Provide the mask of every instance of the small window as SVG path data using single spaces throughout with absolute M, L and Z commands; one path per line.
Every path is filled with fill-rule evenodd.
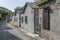
M 42 17 L 40 17 L 40 22 L 42 22 Z
M 33 13 L 33 11 L 30 12 Z
M 16 16 L 18 14 L 16 13 L 13 15 Z
M 27 16 L 25 16 L 25 22 L 27 25 Z
M 22 17 L 22 24 L 23 22 L 23 15 Z

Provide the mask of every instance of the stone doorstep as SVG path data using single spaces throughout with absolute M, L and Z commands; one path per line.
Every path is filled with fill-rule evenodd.
M 38 34 L 34 34 L 26 31 L 27 30 L 21 29 L 21 31 L 22 31 L 28 36 L 38 40 L 46 40 L 41 38 L 40 38 Z
M 35 38 L 39 37 L 39 35 L 37 34 L 30 33 L 26 33 L 27 35 L 32 37 Z
M 22 31 L 27 35 L 34 38 L 39 37 L 39 35 L 38 34 L 34 34 L 26 31 L 27 30 L 21 29 L 21 31 Z

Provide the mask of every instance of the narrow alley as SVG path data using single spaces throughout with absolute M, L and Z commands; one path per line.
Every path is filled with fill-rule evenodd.
M 15 28 L 13 27 L 9 24 L 5 22 L 3 22 L 3 23 L 0 27 L 0 40 L 35 40 L 33 39 L 32 39 L 27 36 L 21 32 L 20 32 Z

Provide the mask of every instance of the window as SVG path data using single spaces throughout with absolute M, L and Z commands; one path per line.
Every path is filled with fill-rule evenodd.
M 13 15 L 16 16 L 18 14 L 16 13 Z
M 42 22 L 42 17 L 40 17 L 40 22 Z
M 22 24 L 23 22 L 23 15 L 22 17 Z
M 25 22 L 27 25 L 27 16 L 25 16 Z
M 30 12 L 33 13 L 33 11 Z

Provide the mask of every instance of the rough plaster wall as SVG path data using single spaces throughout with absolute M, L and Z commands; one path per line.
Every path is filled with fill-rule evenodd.
M 50 39 L 50 31 L 46 30 L 43 29 L 43 12 L 44 14 L 43 9 L 40 9 L 39 11 L 39 24 L 41 24 L 40 29 L 40 37 L 45 39 L 48 40 Z M 41 20 L 40 18 L 41 16 L 42 18 Z
M 34 33 L 34 11 L 31 7 L 27 6 L 27 7 L 24 14 L 22 14 L 24 17 L 24 23 L 21 23 L 21 26 L 26 30 L 29 32 Z M 26 25 L 25 21 L 25 16 L 27 16 L 28 20 L 27 18 L 28 22 Z M 31 12 L 32 12 L 32 13 L 31 14 Z
M 56 3 L 60 2 L 60 0 L 56 0 Z
M 42 25 L 38 27 L 40 27 L 40 37 L 44 36 L 43 35 L 43 19 L 42 12 L 43 14 L 43 9 L 39 9 L 39 26 L 40 24 Z M 40 18 L 41 16 L 41 20 Z
M 60 40 L 60 9 L 53 10 L 53 13 L 50 14 L 50 28 L 51 32 L 50 30 L 51 38 L 53 40 Z

